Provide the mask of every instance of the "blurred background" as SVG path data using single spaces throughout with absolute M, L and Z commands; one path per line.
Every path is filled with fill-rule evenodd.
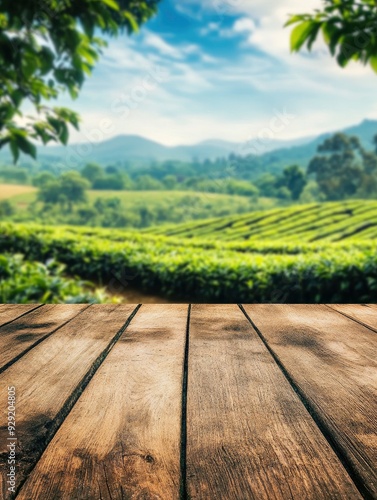
M 236 0 L 133 2 L 109 0 L 99 2 L 46 0 L 42 2 L 3 2 L 0 16 L 0 302 L 373 302 L 377 289 L 377 104 L 374 98 L 377 79 L 376 7 L 367 2 L 306 1 L 269 2 Z

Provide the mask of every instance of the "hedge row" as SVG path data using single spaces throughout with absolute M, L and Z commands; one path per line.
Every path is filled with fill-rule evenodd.
M 53 258 L 66 265 L 67 273 L 107 285 L 117 280 L 121 285 L 123 280 L 144 291 L 194 301 L 223 302 L 285 302 L 298 303 L 374 302 L 377 295 L 377 255 L 374 247 L 363 249 L 348 247 L 344 249 L 331 247 L 317 252 L 294 255 L 252 254 L 204 249 L 190 245 L 189 241 L 182 242 L 182 247 L 169 245 L 167 240 L 145 239 L 124 233 L 124 242 L 101 238 L 102 232 L 91 231 L 91 235 L 84 236 L 84 231 L 75 231 L 71 229 L 2 224 L 0 228 L 0 251 L 24 254 L 29 260 L 44 261 Z

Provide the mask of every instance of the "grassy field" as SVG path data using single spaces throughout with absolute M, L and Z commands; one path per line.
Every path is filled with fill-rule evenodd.
M 178 207 L 180 204 L 191 203 L 195 204 L 198 201 L 209 206 L 218 205 L 219 207 L 223 205 L 235 211 L 241 210 L 245 210 L 249 207 L 254 207 L 248 197 L 228 195 L 215 193 L 198 193 L 191 191 L 97 191 L 93 190 L 88 192 L 89 200 L 93 201 L 98 198 L 111 198 L 116 197 L 121 199 L 123 207 L 127 210 L 147 205 L 149 210 L 153 211 L 165 204 L 173 204 Z M 274 205 L 274 201 L 267 199 L 262 199 L 259 206 L 265 205 L 267 209 Z
M 4 184 L 0 184 L 0 200 L 12 199 L 18 203 L 28 203 L 34 199 L 35 199 L 36 188 L 29 186 L 20 185 Z
M 354 200 L 356 201 L 310 204 L 264 211 L 256 211 L 245 215 L 211 219 L 206 221 L 192 222 L 180 225 L 172 225 L 159 228 L 146 229 L 146 234 L 186 238 L 196 238 L 226 242 L 239 242 L 243 241 L 254 242 L 296 242 L 343 241 L 349 239 L 356 239 L 361 240 L 377 238 L 377 201 Z
M 116 198 L 120 200 L 121 206 L 117 213 L 124 216 L 126 220 L 123 227 L 149 227 L 163 223 L 181 223 L 196 220 L 200 220 L 210 217 L 219 217 L 245 213 L 255 210 L 262 210 L 269 209 L 281 204 L 281 200 L 269 198 L 261 198 L 256 201 L 244 196 L 238 196 L 214 193 L 199 193 L 191 191 L 123 191 L 89 190 L 87 194 L 88 202 L 92 206 L 97 199 L 105 199 Z M 28 186 L 10 186 L 2 186 L 4 194 L 16 210 L 18 221 L 27 221 L 42 222 L 37 214 L 33 219 L 33 215 L 43 210 L 43 204 L 35 203 L 37 199 L 37 190 Z M 86 224 L 84 221 L 74 222 L 72 216 L 62 213 L 60 218 L 56 219 L 57 215 L 44 213 L 43 217 L 44 223 L 61 223 Z M 33 203 L 33 213 L 29 208 Z M 76 209 L 80 209 L 83 205 L 77 205 Z M 93 225 L 102 225 L 98 221 Z
M 105 190 L 88 190 L 88 197 L 89 201 L 94 201 L 98 198 L 102 198 L 106 199 L 115 197 L 121 199 L 123 207 L 127 209 L 134 207 L 139 204 L 147 204 L 151 211 L 166 201 L 174 202 L 178 204 L 189 197 L 191 200 L 199 200 L 210 203 L 216 202 L 221 203 L 225 203 L 235 208 L 244 208 L 252 206 L 248 197 L 213 193 L 199 193 L 192 191 L 127 191 Z M 9 199 L 15 204 L 30 204 L 36 200 L 37 190 L 30 186 L 0 184 L 0 199 Z M 254 204 L 257 209 L 269 209 L 276 206 L 277 200 L 270 198 L 261 198 Z

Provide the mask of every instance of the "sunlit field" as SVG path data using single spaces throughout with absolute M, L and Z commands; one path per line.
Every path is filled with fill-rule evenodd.
M 28 186 L 8 184 L 0 184 L 0 200 L 13 199 L 16 203 L 20 203 L 27 204 L 35 198 L 36 189 L 32 186 Z

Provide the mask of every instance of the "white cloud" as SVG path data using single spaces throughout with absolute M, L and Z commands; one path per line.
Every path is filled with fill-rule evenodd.
M 176 59 L 182 59 L 183 55 L 181 51 L 175 47 L 174 47 L 166 42 L 159 36 L 155 34 L 150 32 L 146 32 L 143 42 L 146 46 L 154 48 L 164 55 L 169 56 Z
M 215 0 L 210 0 L 207 4 L 208 6 L 213 5 L 215 11 L 219 8 L 214 4 L 220 2 L 226 5 L 229 11 L 230 11 L 234 14 L 245 14 L 253 18 L 271 17 L 282 16 L 284 22 L 289 14 L 309 12 L 316 8 L 320 8 L 322 5 L 322 0 L 305 0 L 305 3 L 301 0 L 279 0 L 279 3 L 275 0 Z
M 286 108 L 298 117 L 275 139 L 284 139 L 317 134 L 356 123 L 365 117 L 376 118 L 377 110 L 370 103 L 375 92 L 376 78 L 371 70 L 355 63 L 344 69 L 339 68 L 322 43 L 316 44 L 314 53 L 290 54 L 289 47 L 290 28 L 282 29 L 288 14 L 311 10 L 318 2 L 314 0 L 283 0 L 279 2 L 256 0 L 230 0 L 233 11 L 239 16 L 231 27 L 224 27 L 220 18 L 200 30 L 201 23 L 198 28 L 203 36 L 239 37 L 229 41 L 233 47 L 238 38 L 243 38 L 233 56 L 214 56 L 207 54 L 200 40 L 172 42 L 174 36 L 170 33 L 167 39 L 144 28 L 137 38 L 112 40 L 92 78 L 86 84 L 80 100 L 72 106 L 83 115 L 83 133 L 73 133 L 72 139 L 83 142 L 87 140 L 84 131 L 91 131 L 102 121 L 110 120 L 114 129 L 106 138 L 119 134 L 139 134 L 166 144 L 191 143 L 211 138 L 218 138 L 242 143 L 266 126 L 275 109 Z M 112 103 L 124 95 L 130 95 L 142 85 L 145 77 L 155 66 L 166 69 L 166 78 L 152 90 L 125 116 L 112 111 Z M 214 0 L 208 0 L 207 7 L 213 5 Z M 191 0 L 185 0 L 185 7 Z
M 291 53 L 289 40 L 292 27 L 283 27 L 290 14 L 306 12 L 311 12 L 316 8 L 321 7 L 321 0 L 308 0 L 303 4 L 302 0 L 283 0 L 278 2 L 255 0 L 251 2 L 240 0 L 233 4 L 234 11 L 241 16 L 234 24 L 233 31 L 244 34 L 245 38 L 240 47 L 247 50 L 255 49 L 275 59 L 281 70 L 275 69 L 259 75 L 251 75 L 250 80 L 254 88 L 268 92 L 275 91 L 279 92 L 288 91 L 294 92 L 295 87 L 300 92 L 305 91 L 337 96 L 349 96 L 353 86 L 363 84 L 367 87 L 371 86 L 374 75 L 371 69 L 355 62 L 351 63 L 345 68 L 340 68 L 331 55 L 321 36 L 319 36 L 310 53 L 305 49 L 297 53 Z
M 99 68 L 102 70 L 107 69 L 110 71 L 131 70 L 127 75 L 133 75 L 132 70 L 140 71 L 144 68 L 148 68 L 152 61 L 156 63 L 160 60 L 159 57 L 152 54 L 146 55 L 137 50 L 136 45 L 129 40 L 126 41 L 118 39 L 111 42 L 111 43 L 105 50 Z
M 157 51 L 162 58 L 171 58 L 177 61 L 181 61 L 185 60 L 187 56 L 195 55 L 204 62 L 216 62 L 216 59 L 213 58 L 205 53 L 199 45 L 193 43 L 181 44 L 177 46 L 174 46 L 168 43 L 161 37 L 151 32 L 146 31 L 142 43 L 146 46 L 157 50 Z M 135 51 L 134 62 L 142 63 L 141 59 Z M 170 61 L 166 61 L 170 64 L 175 64 Z M 133 60 L 131 57 L 131 62 L 127 63 L 131 64 Z
M 196 70 L 188 64 L 184 63 L 176 63 L 171 70 L 169 79 L 170 83 L 175 85 L 177 90 L 180 92 L 185 92 L 190 94 L 194 94 L 199 92 L 203 90 L 210 89 L 212 86 L 210 82 L 206 77 L 205 72 L 200 72 Z
M 255 29 L 255 25 L 254 21 L 250 18 L 249 18 L 243 17 L 245 18 L 239 18 L 234 24 L 233 29 L 236 33 L 245 32 L 253 32 Z
M 166 145 L 189 144 L 196 143 L 208 138 L 224 137 L 225 130 L 227 140 L 237 142 L 248 137 L 252 125 L 246 120 L 232 123 L 231 127 L 212 116 L 193 113 L 177 114 L 162 114 L 159 109 L 154 110 L 144 104 L 132 112 L 127 120 L 115 116 L 111 116 L 105 112 L 96 112 L 86 113 L 80 132 L 73 131 L 70 143 L 94 142 L 110 139 L 113 135 L 126 134 L 134 134 L 146 137 Z
M 203 36 L 205 36 L 211 33 L 217 32 L 220 28 L 220 23 L 212 22 L 211 22 L 206 26 L 201 28 L 200 30 L 200 34 Z
M 198 45 L 194 44 L 190 44 L 183 47 L 185 48 L 182 49 L 185 54 L 196 54 L 201 53 L 201 49 Z

